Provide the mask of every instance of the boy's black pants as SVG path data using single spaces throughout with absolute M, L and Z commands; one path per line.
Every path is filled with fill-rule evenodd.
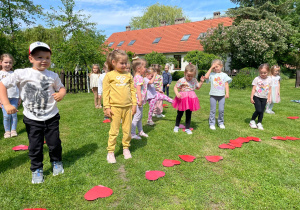
M 23 122 L 26 126 L 26 130 L 28 135 L 29 143 L 29 156 L 31 160 L 31 166 L 30 168 L 32 172 L 39 168 L 43 168 L 43 151 L 44 137 L 49 149 L 50 162 L 57 161 L 62 161 L 62 152 L 61 141 L 59 137 L 59 123 L 60 117 L 59 113 L 52 118 L 45 121 L 38 121 L 32 120 L 24 116 Z

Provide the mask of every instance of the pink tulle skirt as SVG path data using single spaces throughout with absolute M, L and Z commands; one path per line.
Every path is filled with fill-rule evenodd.
M 191 111 L 196 111 L 200 109 L 200 103 L 198 98 L 194 91 L 191 91 L 187 92 L 179 92 L 181 96 L 181 98 L 179 98 L 175 97 L 175 98 L 172 105 L 174 108 L 180 111 L 185 111 L 189 109 Z

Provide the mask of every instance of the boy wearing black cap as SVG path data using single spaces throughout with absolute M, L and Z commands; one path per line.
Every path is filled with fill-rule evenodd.
M 40 42 L 35 42 L 30 45 L 29 50 L 29 60 L 32 64 L 32 68 L 18 69 L 14 71 L 14 73 L 4 79 L 0 83 L 0 99 L 7 113 L 12 114 L 18 111 L 15 107 L 10 104 L 8 100 L 6 90 L 13 85 L 17 85 L 20 89 L 20 95 L 23 102 L 24 112 L 23 110 L 24 117 L 23 121 L 26 126 L 29 142 L 29 156 L 31 160 L 32 183 L 37 184 L 43 182 L 43 151 L 44 137 L 49 148 L 49 152 L 50 160 L 53 166 L 53 176 L 64 173 L 62 162 L 62 152 L 61 141 L 59 137 L 59 122 L 60 116 L 56 103 L 62 100 L 66 94 L 66 90 L 59 77 L 58 74 L 46 69 L 51 66 L 51 49 L 47 44 Z

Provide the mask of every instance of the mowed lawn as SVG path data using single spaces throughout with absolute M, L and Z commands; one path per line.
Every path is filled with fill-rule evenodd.
M 300 105 L 289 100 L 300 100 L 300 89 L 294 88 L 295 80 L 286 80 L 281 83 L 281 96 L 282 102 L 274 106 L 275 115 L 265 115 L 263 122 L 264 131 L 250 129 L 248 124 L 254 110 L 253 106 L 250 102 L 250 90 L 238 90 L 230 89 L 230 98 L 226 99 L 225 110 L 225 129 L 210 130 L 208 125 L 209 107 L 209 84 L 204 84 L 202 88 L 196 92 L 199 97 L 202 109 L 193 113 L 191 125 L 194 129 L 193 134 L 189 135 L 181 131 L 177 133 L 173 132 L 176 115 L 176 111 L 170 106 L 164 109 L 165 118 L 154 118 L 155 126 L 146 125 L 148 105 L 144 106 L 144 131 L 149 134 L 149 138 L 140 140 L 132 140 L 130 149 L 134 158 L 127 160 L 122 159 L 121 133 L 117 140 L 116 154 L 117 164 L 108 164 L 106 160 L 108 133 L 110 125 L 102 123 L 104 111 L 93 108 L 93 95 L 88 93 L 68 94 L 58 105 L 61 117 L 60 127 L 63 150 L 63 159 L 65 174 L 53 177 L 48 154 L 48 147 L 44 145 L 44 173 L 45 183 L 37 185 L 31 184 L 30 162 L 27 151 L 13 152 L 12 147 L 22 144 L 28 145 L 27 135 L 22 119 L 22 108 L 18 114 L 19 123 L 17 130 L 20 136 L 10 139 L 3 139 L 3 124 L 1 122 L 0 135 L 0 209 L 44 208 L 49 209 L 106 209 L 110 208 L 123 209 L 263 209 L 300 209 L 300 141 L 285 141 L 271 140 L 272 136 L 289 136 L 300 137 L 300 120 L 289 120 L 287 116 L 300 116 Z M 87 191 L 97 185 L 104 185 L 114 190 L 112 196 L 92 201 L 85 201 L 84 196 Z M 261 138 L 261 142 L 252 141 L 234 150 L 219 149 L 218 145 L 228 143 L 231 138 L 253 136 Z M 180 165 L 167 168 L 162 165 L 164 159 L 180 160 L 178 156 L 184 154 L 193 155 L 197 157 L 194 162 L 190 163 L 182 161 Z M 166 176 L 154 181 L 145 180 L 145 174 L 146 170 L 161 170 L 165 172 Z M 208 162 L 204 157 L 208 155 L 221 155 L 225 159 L 216 163 Z M 170 95 L 174 97 L 173 82 Z

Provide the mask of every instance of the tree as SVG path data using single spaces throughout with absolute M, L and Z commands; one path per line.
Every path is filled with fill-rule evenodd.
M 7 34 L 11 34 L 13 38 L 15 31 L 19 30 L 20 27 L 23 21 L 26 25 L 34 24 L 34 20 L 35 20 L 34 16 L 43 14 L 42 13 L 42 7 L 39 5 L 34 5 L 32 1 L 30 0 L 0 0 L 0 12 L 1 16 L 0 23 L 0 30 Z
M 175 23 L 175 19 L 184 17 L 185 18 L 185 22 L 190 22 L 190 21 L 187 16 L 186 17 L 183 13 L 182 8 L 178 8 L 177 6 L 172 6 L 162 5 L 158 3 L 154 4 L 145 8 L 143 16 L 137 17 L 132 17 L 131 20 L 130 24 L 133 30 L 134 29 L 140 29 L 156 27 L 160 26 L 160 22 L 165 20 L 167 25 L 172 25 Z
M 168 63 L 168 64 L 173 65 L 171 64 L 177 65 L 178 63 L 178 62 L 175 58 L 167 57 L 161 53 L 160 53 L 153 51 L 150 53 L 145 55 L 145 59 L 150 67 L 153 64 L 158 64 L 162 66 Z
M 262 5 L 268 2 L 272 3 L 273 4 L 278 4 L 282 1 L 280 0 L 232 0 L 230 1 L 236 4 L 238 4 L 242 7 L 257 7 Z
M 207 70 L 210 68 L 211 64 L 214 59 L 221 59 L 221 58 L 213 54 L 209 54 L 202 51 L 196 50 L 188 52 L 186 56 L 184 57 L 184 61 L 186 61 L 195 65 L 197 65 L 198 69 L 203 70 Z

